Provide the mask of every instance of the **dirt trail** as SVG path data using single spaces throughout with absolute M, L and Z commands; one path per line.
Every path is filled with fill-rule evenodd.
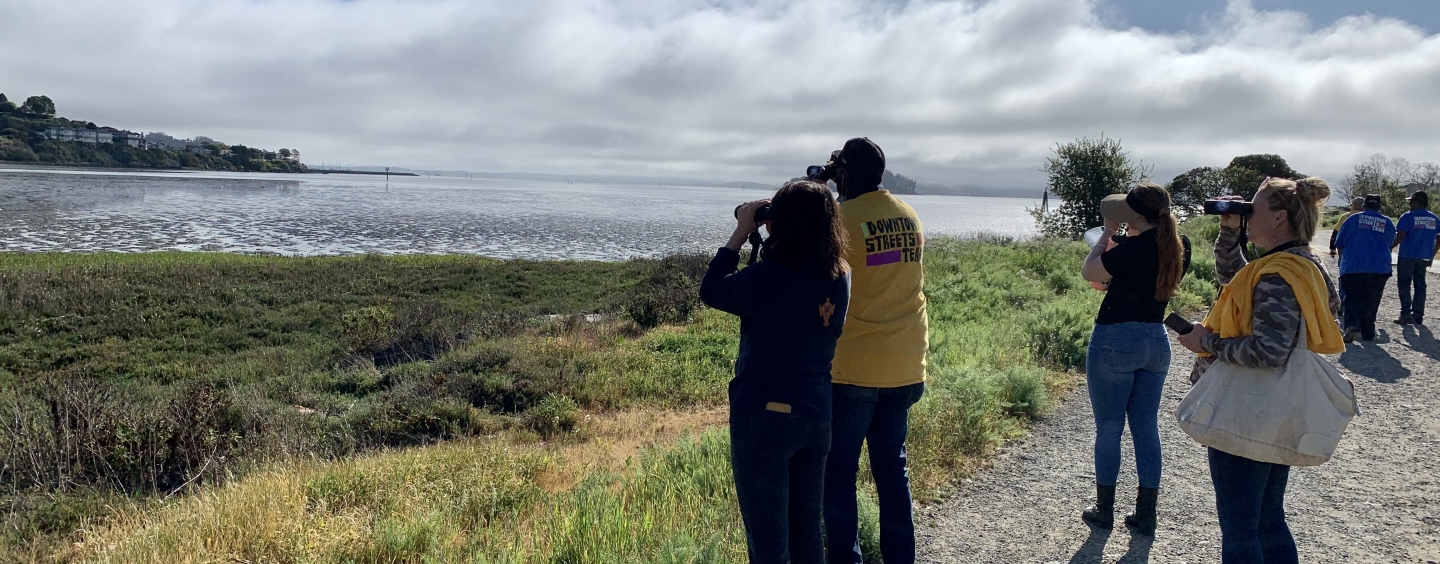
M 1080 510 L 1093 500 L 1093 422 L 1083 386 L 1070 394 L 1051 416 L 1035 425 L 1029 437 L 1008 447 L 990 468 L 960 486 L 949 500 L 919 510 L 919 552 L 924 563 L 1185 563 L 1218 562 L 1220 536 L 1204 450 L 1181 431 L 1173 419 L 1174 409 L 1186 393 L 1193 354 L 1172 343 L 1175 352 L 1161 410 L 1164 465 L 1158 532 L 1153 540 L 1131 534 L 1121 525 L 1112 532 L 1090 530 L 1079 518 Z M 1345 353 L 1331 358 L 1355 383 L 1363 414 L 1352 423 L 1333 460 L 1318 468 L 1293 468 L 1287 498 L 1287 510 L 1303 562 L 1440 563 L 1440 340 L 1440 278 L 1432 270 L 1429 299 L 1432 327 L 1403 327 L 1389 323 L 1398 316 L 1398 295 L 1392 278 L 1381 309 L 1377 342 L 1351 344 Z M 1116 514 L 1131 510 L 1135 483 L 1132 452 L 1127 430 Z

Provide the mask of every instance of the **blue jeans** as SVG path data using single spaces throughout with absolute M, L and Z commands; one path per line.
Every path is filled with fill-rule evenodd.
M 1222 535 L 1222 563 L 1227 564 L 1298 564 L 1297 549 L 1284 513 L 1284 498 L 1290 467 L 1251 460 L 1210 448 L 1207 452 L 1212 482 L 1216 495 L 1216 504 Z
M 863 561 L 858 538 L 858 526 L 856 481 L 862 444 L 868 441 L 870 464 L 878 495 L 881 555 L 886 564 L 909 564 L 915 562 L 915 544 L 911 492 L 910 493 L 905 442 L 908 431 L 908 411 L 924 393 L 923 383 L 894 388 L 878 388 L 839 384 L 833 385 L 833 449 L 826 467 L 824 513 L 829 562 L 833 564 L 855 564 Z
M 1171 359 L 1170 345 L 1163 324 L 1128 322 L 1111 325 L 1096 325 L 1093 330 L 1086 361 L 1087 385 L 1096 427 L 1094 453 L 1096 485 L 1116 486 L 1121 464 L 1121 438 L 1128 419 L 1134 445 L 1139 487 L 1159 488 L 1162 467 L 1161 446 L 1158 428 L 1158 414 L 1164 383 Z
M 824 547 L 821 526 L 825 463 L 831 440 L 830 422 L 812 418 L 768 411 L 756 413 L 739 413 L 732 411 L 730 417 L 732 470 L 742 519 L 745 527 L 749 561 L 753 564 L 820 564 L 824 562 Z
M 1423 320 L 1427 288 L 1426 274 L 1430 261 L 1422 259 L 1412 259 L 1400 258 L 1397 262 L 1397 278 L 1401 308 L 1400 317 L 1412 317 L 1417 322 Z

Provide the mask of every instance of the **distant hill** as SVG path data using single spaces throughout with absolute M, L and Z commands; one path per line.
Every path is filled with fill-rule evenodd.
M 273 152 L 241 145 L 229 145 L 204 137 L 180 140 L 161 133 L 144 134 L 56 116 L 55 104 L 47 96 L 31 96 L 19 107 L 0 93 L 0 161 L 129 168 L 178 169 L 266 172 L 307 172 L 306 166 L 300 162 L 298 151 L 283 149 Z
M 1024 198 L 1040 200 L 1044 192 L 1044 188 L 1015 188 L 964 186 L 951 186 L 936 184 L 920 184 L 917 188 L 917 193 L 925 195 L 938 195 L 961 196 Z

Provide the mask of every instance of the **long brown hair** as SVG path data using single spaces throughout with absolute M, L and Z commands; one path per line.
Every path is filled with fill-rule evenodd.
M 1158 211 L 1157 215 L 1145 219 L 1155 227 L 1159 268 L 1156 282 L 1155 300 L 1168 301 L 1175 293 L 1184 275 L 1184 247 L 1178 231 L 1178 223 L 1171 211 L 1171 199 L 1168 191 L 1157 184 L 1146 182 L 1138 185 L 1131 191 L 1146 208 Z
M 848 235 L 844 228 L 839 207 L 828 188 L 812 181 L 794 181 L 783 186 L 771 200 L 771 215 L 770 236 L 765 242 L 762 258 L 782 263 L 808 276 L 838 279 L 849 269 L 843 257 L 848 243 Z

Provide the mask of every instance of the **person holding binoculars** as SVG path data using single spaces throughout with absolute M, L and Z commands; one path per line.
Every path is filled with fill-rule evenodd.
M 1176 340 L 1198 355 L 1189 380 L 1195 384 L 1204 375 L 1219 362 L 1246 368 L 1271 370 L 1284 368 L 1298 347 L 1303 346 L 1320 355 L 1344 351 L 1339 328 L 1333 319 L 1340 302 L 1335 283 L 1310 247 L 1319 219 L 1320 209 L 1331 191 L 1324 181 L 1314 177 L 1298 180 L 1266 178 L 1250 204 L 1235 196 L 1206 204 L 1207 213 L 1222 212 L 1221 229 L 1214 248 L 1218 278 L 1225 286 L 1204 324 L 1195 324 Z M 1207 452 L 1222 538 L 1222 563 L 1292 564 L 1298 561 L 1296 546 L 1285 517 L 1284 502 L 1290 466 L 1248 458 L 1209 446 Z M 1232 424 L 1234 428 L 1257 429 L 1263 424 L 1260 414 L 1245 412 Z M 1245 255 L 1242 233 L 1267 251 L 1251 262 Z M 1352 251 L 1344 231 L 1338 239 L 1343 261 Z M 1296 398 L 1272 397 L 1260 401 L 1283 404 Z M 1362 218 L 1356 215 L 1347 221 L 1347 226 Z
M 1166 306 L 1189 267 L 1190 249 L 1179 233 L 1168 190 L 1147 181 L 1126 193 L 1106 197 L 1100 205 L 1105 224 L 1102 235 L 1083 264 L 1082 275 L 1089 282 L 1106 285 L 1106 294 L 1096 318 L 1086 364 L 1087 385 L 1096 427 L 1094 456 L 1097 503 L 1082 512 L 1083 521 L 1104 529 L 1112 528 L 1116 486 L 1121 464 L 1121 439 L 1127 420 L 1133 437 L 1139 486 L 1134 511 L 1125 518 L 1126 525 L 1145 535 L 1154 535 L 1162 464 L 1158 412 L 1171 359 L 1169 340 L 1162 323 Z M 1126 234 L 1115 237 L 1122 224 Z
M 878 501 L 880 554 L 886 564 L 912 564 L 915 560 L 915 536 L 906 444 L 909 411 L 924 395 L 928 344 L 928 323 L 923 272 L 924 241 L 921 222 L 913 209 L 880 185 L 886 162 L 883 151 L 868 138 L 852 138 L 822 167 L 812 167 L 808 175 L 819 180 L 833 180 L 837 186 L 849 241 L 846 256 L 854 271 L 850 314 L 837 348 L 832 371 L 834 407 L 833 442 L 825 478 L 825 529 L 830 564 L 858 564 L 863 561 L 858 533 L 857 477 L 863 445 L 867 448 Z
M 821 529 L 826 459 L 831 447 L 832 392 L 831 365 L 849 307 L 850 271 L 844 259 L 847 237 L 837 202 L 825 185 L 799 180 L 783 186 L 772 199 L 749 202 L 736 209 L 736 229 L 727 244 L 716 252 L 701 283 L 700 298 L 709 306 L 741 317 L 739 352 L 729 390 L 732 470 L 751 563 L 822 563 L 825 557 Z M 770 235 L 757 250 L 760 261 L 737 272 L 741 247 L 763 223 Z

